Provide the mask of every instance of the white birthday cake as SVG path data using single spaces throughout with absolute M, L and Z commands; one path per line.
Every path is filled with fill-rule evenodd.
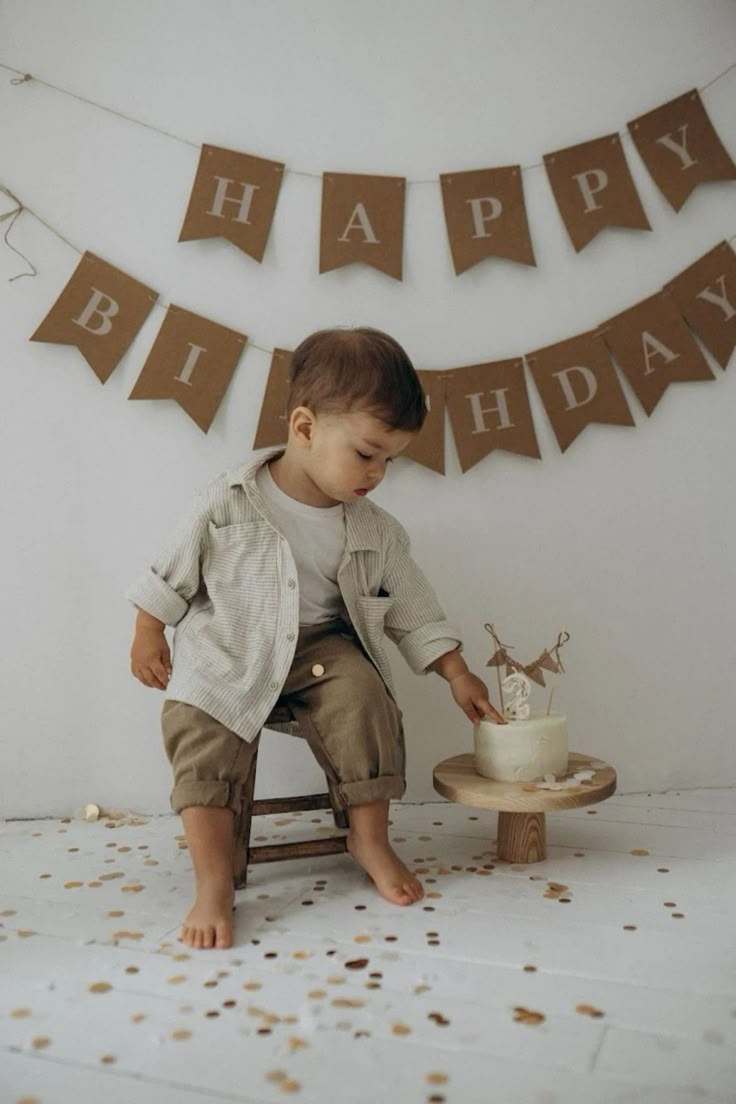
M 474 761 L 476 772 L 493 780 L 515 782 L 530 782 L 543 780 L 551 774 L 558 778 L 566 773 L 568 768 L 568 733 L 566 716 L 557 713 L 543 714 L 531 713 L 527 719 L 511 719 L 504 725 L 488 720 L 480 721 L 474 728 Z
M 563 670 L 559 650 L 570 636 L 563 630 L 554 646 L 543 651 L 532 663 L 523 666 L 509 655 L 509 646 L 501 643 L 492 624 L 484 627 L 492 634 L 496 649 L 487 666 L 505 667 L 507 673 L 503 681 L 498 674 L 501 710 L 506 724 L 484 719 L 474 726 L 474 765 L 478 774 L 494 780 L 508 782 L 539 782 L 551 788 L 558 788 L 560 777 L 567 774 L 569 757 L 567 719 L 564 714 L 551 712 L 551 694 L 546 713 L 532 711 L 529 703 L 531 680 L 544 687 L 545 679 L 543 672 L 557 673 Z

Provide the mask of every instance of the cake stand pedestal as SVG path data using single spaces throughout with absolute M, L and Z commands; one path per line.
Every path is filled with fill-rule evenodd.
M 501 782 L 484 777 L 475 771 L 473 753 L 462 754 L 443 760 L 434 768 L 433 783 L 436 791 L 451 801 L 480 808 L 498 811 L 497 852 L 501 860 L 517 863 L 530 863 L 543 860 L 546 856 L 546 832 L 545 813 L 584 806 L 602 801 L 613 794 L 616 788 L 616 773 L 613 767 L 597 758 L 570 751 L 567 774 L 556 779 L 563 782 L 579 771 L 594 770 L 593 777 L 570 788 L 555 790 L 544 789 L 532 782 Z

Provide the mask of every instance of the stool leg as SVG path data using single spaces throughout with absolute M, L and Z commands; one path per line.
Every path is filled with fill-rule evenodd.
M 499 858 L 512 863 L 530 863 L 540 861 L 546 858 L 546 825 L 544 813 L 521 813 L 499 812 L 498 817 L 497 850 Z
M 336 826 L 343 829 L 349 828 L 349 820 L 347 810 L 338 803 L 336 789 L 331 782 L 327 778 L 328 794 Z
M 248 777 L 243 787 L 241 811 L 239 816 L 235 818 L 234 831 L 234 863 L 233 876 L 235 889 L 244 889 L 247 883 L 248 865 L 250 849 L 250 837 L 258 751 L 256 747 Z

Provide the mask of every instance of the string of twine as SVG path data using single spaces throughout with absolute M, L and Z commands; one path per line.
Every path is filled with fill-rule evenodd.
M 200 149 L 202 144 L 183 137 L 88 98 L 4 63 L 0 62 L 0 68 L 17 75 L 8 82 L 16 87 L 32 81 L 81 102 L 107 112 L 119 118 L 150 130 L 196 149 Z M 702 86 L 698 86 L 697 91 L 701 94 L 736 68 L 735 61 Z M 321 179 L 323 174 L 285 167 L 285 173 L 314 179 Z M 407 179 L 406 184 L 437 184 L 437 177 L 429 179 Z M 522 172 L 544 167 L 544 160 L 519 167 Z M 629 137 L 628 130 L 616 131 L 620 138 Z

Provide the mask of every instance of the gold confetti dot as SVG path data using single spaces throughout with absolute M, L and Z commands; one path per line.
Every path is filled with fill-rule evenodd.
M 537 971 L 537 967 L 533 965 L 528 964 L 523 967 L 524 971 L 527 972 L 535 972 Z
M 124 910 L 119 910 L 110 910 L 106 913 L 108 917 L 116 917 L 114 918 L 120 917 L 124 915 Z
M 670 902 L 665 902 L 663 903 L 665 907 L 670 908 L 676 908 L 676 903 L 674 902 L 668 901 Z
M 426 1079 L 429 1084 L 446 1084 L 449 1078 L 447 1074 L 440 1072 L 431 1072 L 426 1075 Z
M 131 1015 L 131 1022 L 136 1023 L 140 1023 L 145 1019 L 145 1015 L 141 1013 Z
M 436 1012 L 428 1013 L 428 1018 L 432 1020 L 439 1026 L 445 1026 L 449 1025 L 450 1021 L 444 1017 L 441 1013 Z
M 628 924 L 623 926 L 624 930 L 630 931 L 637 930 L 635 925 Z
M 96 888 L 102 886 L 102 882 L 100 881 L 92 881 L 87 883 L 87 886 L 92 888 Z
M 591 1005 L 582 1003 L 577 1005 L 576 1006 L 576 1012 L 587 1015 L 593 1018 L 599 1018 L 604 1016 L 604 1012 Z
M 372 937 L 367 934 L 360 934 L 354 937 L 354 941 L 361 944 L 368 943 L 372 941 Z
M 545 1020 L 545 1016 L 540 1012 L 527 1009 L 521 1006 L 514 1008 L 514 1021 L 534 1025 L 539 1024 Z
M 19 1098 L 16 1102 L 16 1104 L 42 1104 L 40 1098 L 33 1096 L 35 1097 L 27 1097 Z
M 111 984 L 103 981 L 104 982 L 99 982 L 93 983 L 88 987 L 90 992 L 101 994 L 109 991 L 113 988 Z
M 635 856 L 646 856 L 651 853 L 646 849 L 632 849 L 629 853 Z
M 50 878 L 52 875 L 49 873 L 44 873 L 39 875 L 39 878 L 42 879 Z
M 250 981 L 243 984 L 243 989 L 248 990 L 257 990 L 262 987 L 262 983 L 258 981 Z
M 278 1084 L 281 1091 L 290 1093 L 299 1091 L 301 1087 L 301 1083 L 295 1080 L 285 1079 Z
M 303 1038 L 293 1036 L 288 1039 L 289 1046 L 292 1053 L 293 1053 L 300 1049 L 306 1048 L 309 1044 Z
M 192 1034 L 191 1030 L 183 1029 L 175 1029 L 171 1034 L 172 1039 L 181 1040 L 190 1038 Z
M 684 918 L 684 914 L 680 912 L 674 912 L 671 914 L 673 918 Z
M 369 961 L 366 957 L 357 959 L 349 960 L 344 963 L 346 969 L 364 969 L 368 965 Z
M 329 976 L 326 980 L 328 984 L 337 985 L 345 983 L 346 979 L 345 977 L 338 975 Z
M 155 866 L 159 865 L 158 861 L 150 858 L 144 861 L 144 865 L 149 866 Z
M 327 996 L 326 990 L 316 989 L 308 992 L 307 996 L 312 999 L 319 999 L 323 998 Z
M 175 975 L 168 978 L 167 981 L 170 984 L 179 984 L 183 982 L 187 979 L 187 975 Z
M 64 888 L 74 888 L 81 887 L 84 883 L 80 881 L 70 881 L 65 883 L 64 884 Z
M 23 1018 L 27 1017 L 31 1015 L 31 1010 L 27 1008 L 17 1008 L 10 1013 L 13 1018 Z
M 137 940 L 143 937 L 143 932 L 121 930 L 113 933 L 113 939 L 120 939 Z
M 121 887 L 121 892 L 132 892 L 136 893 L 142 891 L 145 887 L 141 884 L 129 884 Z
M 306 959 L 311 957 L 311 952 L 303 950 L 293 952 L 293 957 L 296 959 Z
M 411 1028 L 407 1025 L 401 1022 L 397 1022 L 391 1025 L 391 1030 L 393 1034 L 398 1035 L 405 1035 L 411 1033 Z
M 116 1062 L 116 1057 L 109 1054 L 101 1056 L 100 1062 L 104 1064 L 112 1064 Z
M 354 1008 L 363 1007 L 364 1003 L 362 1000 L 354 998 L 336 998 L 331 1001 L 331 1005 L 334 1007 L 349 1007 Z
M 27 938 L 32 936 L 37 933 L 33 930 L 23 929 L 19 929 L 16 933 L 18 937 L 23 938 Z
M 267 1073 L 266 1075 L 266 1079 L 272 1082 L 279 1082 L 287 1079 L 288 1075 L 284 1071 L 280 1070 L 275 1070 Z
M 125 972 L 128 974 L 136 974 L 140 971 L 138 966 L 130 965 L 125 968 Z
M 116 871 L 114 872 L 109 872 L 102 875 L 98 876 L 100 881 L 106 881 L 113 880 L 121 878 L 125 876 L 124 872 L 120 871 L 121 872 Z
M 440 898 L 444 895 L 437 891 L 431 891 L 426 893 L 426 897 L 429 898 L 436 899 Z
M 38 1036 L 33 1038 L 32 1042 L 32 1046 L 37 1049 L 41 1049 L 46 1047 L 51 1044 L 51 1038 L 44 1036 Z
M 657 872 L 661 872 L 664 873 L 669 872 L 669 868 L 657 868 Z

